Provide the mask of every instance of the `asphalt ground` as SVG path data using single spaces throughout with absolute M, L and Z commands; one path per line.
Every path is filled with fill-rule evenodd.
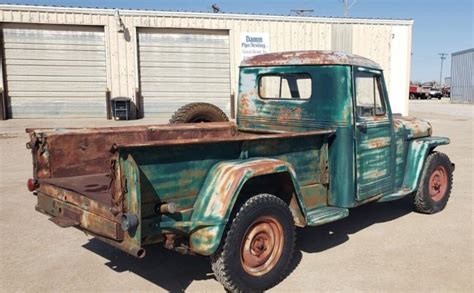
M 438 148 L 450 156 L 456 167 L 451 198 L 445 210 L 435 215 L 424 215 L 413 212 L 411 197 L 394 202 L 370 204 L 351 210 L 349 218 L 318 227 L 298 229 L 297 251 L 290 269 L 291 273 L 273 292 L 343 291 L 384 292 L 414 291 L 419 292 L 433 291 L 446 292 L 458 291 L 473 292 L 473 189 L 474 141 L 473 137 L 474 105 L 449 104 L 447 99 L 410 101 L 410 114 L 430 121 L 434 128 L 434 135 L 449 136 L 452 144 Z M 25 182 L 32 174 L 31 155 L 25 147 L 27 139 L 24 127 L 58 127 L 151 124 L 167 121 L 147 119 L 136 121 L 108 121 L 100 119 L 61 120 L 16 120 L 0 121 L 0 287 L 1 292 L 85 291 L 96 292 L 119 291 L 155 291 L 223 292 L 221 285 L 214 279 L 208 259 L 204 257 L 181 255 L 156 246 L 148 249 L 145 259 L 137 259 L 90 237 L 74 228 L 62 229 L 34 210 L 36 198 L 27 191 Z

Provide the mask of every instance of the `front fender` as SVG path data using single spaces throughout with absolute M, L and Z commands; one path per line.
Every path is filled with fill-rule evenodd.
M 449 144 L 450 142 L 449 138 L 443 137 L 425 137 L 412 140 L 408 147 L 408 151 L 406 159 L 407 164 L 406 165 L 403 187 L 410 190 L 410 192 L 414 192 L 418 187 L 419 181 L 421 177 L 421 173 L 425 162 L 428 155 L 432 150 L 438 146 L 443 145 Z
M 197 253 L 204 255 L 211 255 L 216 251 L 220 243 L 225 227 L 240 191 L 245 184 L 250 178 L 259 176 L 284 172 L 288 172 L 291 176 L 296 194 L 300 207 L 302 206 L 301 197 L 293 168 L 289 163 L 279 160 L 267 158 L 251 158 L 253 159 L 228 161 L 217 163 L 209 172 L 199 193 L 196 201 L 191 219 L 192 223 L 196 223 L 192 228 L 190 239 L 190 245 L 192 250 Z

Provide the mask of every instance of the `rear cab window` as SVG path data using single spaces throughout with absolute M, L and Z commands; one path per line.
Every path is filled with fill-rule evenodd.
M 311 75 L 307 73 L 272 73 L 268 74 L 260 75 L 258 83 L 259 94 L 260 98 L 265 99 L 309 100 L 312 95 L 312 84 Z

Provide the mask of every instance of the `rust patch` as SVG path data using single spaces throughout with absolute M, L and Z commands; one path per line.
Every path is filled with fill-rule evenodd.
M 302 65 L 351 65 L 362 66 L 377 69 L 382 69 L 379 65 L 371 60 L 357 55 L 334 51 L 316 50 L 310 51 L 294 51 L 274 53 L 264 54 L 248 58 L 241 62 L 241 67 L 266 66 Z
M 56 199 L 44 194 L 40 193 L 38 195 L 38 204 L 36 208 L 39 211 L 50 215 L 56 218 L 61 218 L 56 221 L 60 224 L 69 224 L 68 221 L 72 223 L 74 222 L 82 228 L 93 233 L 112 239 L 119 240 L 123 240 L 124 234 L 120 227 L 120 224 L 90 212 L 68 203 Z
M 399 117 L 393 117 L 394 124 L 397 130 L 404 126 L 409 133 L 409 138 L 416 138 L 420 137 L 431 136 L 432 128 L 429 122 L 418 119 L 414 117 L 404 116 Z
M 250 97 L 256 95 L 256 91 L 250 91 L 246 93 L 242 93 L 239 100 L 239 114 L 242 115 L 247 116 L 256 113 L 255 104 L 251 101 Z
M 300 120 L 301 118 L 302 113 L 302 109 L 298 107 L 295 107 L 291 108 L 281 108 L 280 111 L 279 115 L 277 117 L 278 122 L 280 123 L 284 123 L 290 120 Z
M 40 179 L 38 183 L 42 184 L 44 183 L 52 185 L 84 195 L 89 198 L 96 201 L 106 205 L 111 205 L 112 199 L 111 189 L 112 185 L 112 176 L 106 173 L 100 174 L 89 175 L 70 177 L 56 178 Z
M 110 150 L 115 145 L 127 144 L 131 142 L 145 144 L 152 142 L 175 141 L 185 141 L 223 137 L 229 137 L 235 135 L 237 131 L 235 123 L 202 123 L 198 124 L 166 125 L 95 128 L 44 129 L 25 129 L 31 138 L 28 145 L 32 152 L 34 167 L 34 175 L 35 179 L 42 178 L 68 177 L 110 172 Z
M 292 213 L 295 224 L 296 225 L 300 227 L 304 227 L 306 225 L 306 221 L 305 218 L 301 212 L 301 210 L 297 201 L 296 196 L 297 195 L 293 194 L 289 206 Z
M 390 145 L 390 138 L 384 137 L 380 137 L 382 138 L 377 138 L 371 139 L 366 142 L 367 146 L 371 149 L 376 148 L 386 147 Z
M 113 208 L 110 204 L 106 204 L 98 202 L 78 193 L 48 184 L 42 183 L 39 188 L 38 191 L 43 194 L 46 194 L 51 197 L 65 203 L 71 204 L 89 212 L 99 215 L 110 220 L 115 221 L 116 219 L 116 214 Z

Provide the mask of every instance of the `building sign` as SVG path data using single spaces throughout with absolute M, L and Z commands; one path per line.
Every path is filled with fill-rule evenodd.
M 241 56 L 242 60 L 243 60 L 252 56 L 262 54 L 269 53 L 270 51 L 269 37 L 268 33 L 259 33 L 250 32 L 246 33 L 241 33 Z

